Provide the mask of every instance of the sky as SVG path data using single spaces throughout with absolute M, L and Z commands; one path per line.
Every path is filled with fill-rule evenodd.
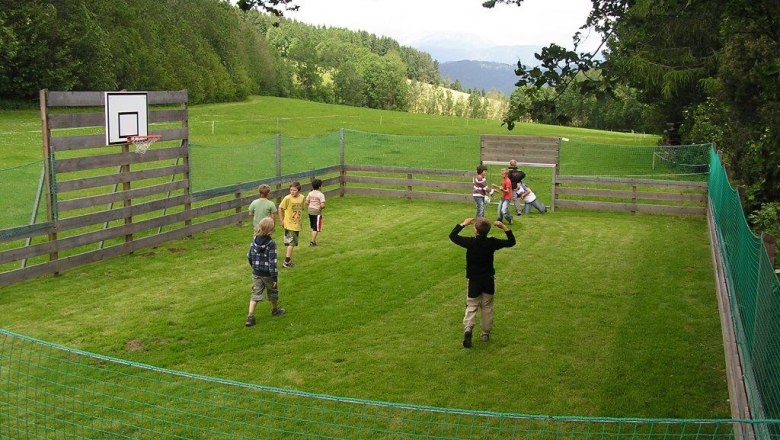
M 470 47 L 489 49 L 499 46 L 547 46 L 550 42 L 572 49 L 572 36 L 585 21 L 592 5 L 590 0 L 524 0 L 521 6 L 500 4 L 491 9 L 481 7 L 483 0 L 294 0 L 301 10 L 285 13 L 287 17 L 310 24 L 361 30 L 395 39 L 402 45 L 418 48 L 421 43 L 445 39 L 459 42 Z M 583 45 L 581 49 L 592 50 L 598 45 L 597 35 L 592 34 Z M 588 35 L 583 32 L 583 39 Z

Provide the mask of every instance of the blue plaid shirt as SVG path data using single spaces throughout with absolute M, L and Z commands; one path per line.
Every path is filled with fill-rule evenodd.
M 276 281 L 278 276 L 277 263 L 277 249 L 276 244 L 271 237 L 265 236 L 256 236 L 252 242 L 247 255 L 248 261 L 253 270 L 253 274 L 259 276 L 270 276 Z

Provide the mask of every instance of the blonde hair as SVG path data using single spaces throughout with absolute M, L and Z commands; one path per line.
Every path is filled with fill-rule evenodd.
M 267 198 L 270 193 L 271 189 L 271 187 L 267 184 L 260 184 L 258 187 L 258 191 L 261 197 L 266 198 Z
M 275 225 L 275 220 L 271 217 L 264 217 L 258 224 L 254 231 L 254 236 L 269 236 L 273 233 Z

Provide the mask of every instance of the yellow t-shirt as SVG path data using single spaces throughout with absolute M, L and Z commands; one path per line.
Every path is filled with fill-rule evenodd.
M 283 210 L 283 228 L 292 231 L 300 231 L 302 224 L 302 218 L 304 207 L 304 196 L 299 193 L 297 197 L 288 194 L 284 197 L 279 206 L 279 208 Z

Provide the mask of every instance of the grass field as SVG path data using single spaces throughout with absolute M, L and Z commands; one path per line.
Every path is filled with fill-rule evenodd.
M 0 289 L 0 328 L 89 351 L 173 369 L 241 381 L 319 393 L 412 404 L 538 414 L 643 417 L 719 418 L 729 416 L 723 356 L 705 218 L 569 211 L 523 217 L 514 228 L 519 246 L 499 252 L 494 340 L 466 351 L 460 346 L 465 283 L 463 250 L 446 240 L 452 225 L 473 213 L 473 204 L 377 199 L 349 196 L 329 200 L 321 248 L 300 247 L 296 252 L 297 268 L 280 273 L 281 301 L 290 313 L 277 320 L 263 314 L 265 304 L 260 304 L 256 328 L 243 328 L 250 283 L 245 255 L 250 235 L 249 226 L 223 228 L 157 248 Z M 191 142 L 204 145 L 243 146 L 267 139 L 277 132 L 302 140 L 343 129 L 410 136 L 506 134 L 498 122 L 380 111 L 257 96 L 242 103 L 190 107 Z M 0 171 L 40 160 L 40 117 L 36 111 L 0 112 Z M 561 136 L 584 143 L 654 145 L 656 137 L 519 123 L 513 134 Z M 13 195 L 37 178 L 39 170 L 8 179 Z M 549 195 L 549 177 L 530 182 L 542 199 Z M 441 154 L 441 168 L 455 168 L 458 154 Z
M 2 289 L 0 296 L 0 327 L 69 346 L 172 369 L 318 393 L 433 406 L 541 414 L 641 417 L 727 417 L 728 409 L 722 350 L 705 218 L 631 215 L 574 211 L 527 216 L 514 226 L 519 245 L 499 252 L 494 340 L 466 351 L 461 346 L 465 262 L 463 252 L 446 238 L 453 225 L 473 212 L 471 204 L 372 199 L 350 196 L 329 201 L 320 247 L 296 249 L 297 268 L 280 273 L 281 302 L 289 314 L 272 320 L 266 303 L 258 306 L 258 326 L 244 328 L 250 281 L 245 255 L 250 233 L 248 226 L 224 228 L 145 251 Z

